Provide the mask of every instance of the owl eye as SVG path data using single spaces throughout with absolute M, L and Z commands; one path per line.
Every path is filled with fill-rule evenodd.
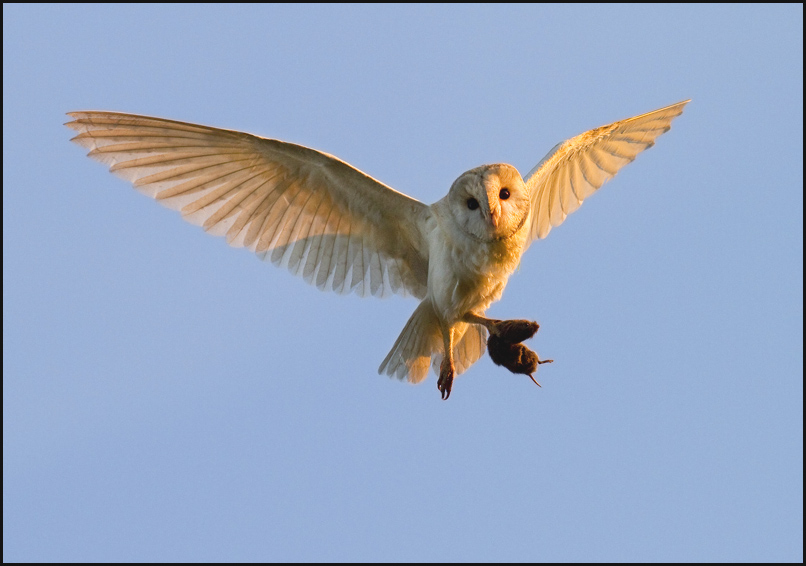
M 479 208 L 479 202 L 474 198 L 469 198 L 467 201 L 467 205 L 468 209 L 473 210 L 475 210 Z
M 510 193 L 508 189 L 506 188 L 502 188 L 499 193 L 499 195 L 500 199 L 505 200 L 509 198 L 510 197 Z

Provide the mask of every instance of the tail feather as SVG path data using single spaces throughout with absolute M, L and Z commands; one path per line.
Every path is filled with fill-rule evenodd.
M 429 366 L 433 367 L 435 373 L 439 374 L 439 366 L 443 357 L 443 343 L 439 321 L 429 300 L 424 300 L 413 313 L 390 351 L 380 366 L 378 372 L 402 380 L 407 380 L 412 383 L 420 383 L 427 375 Z M 483 355 L 486 349 L 487 330 L 481 326 L 459 323 L 455 329 L 454 363 L 457 375 L 464 372 Z
M 407 380 L 413 383 L 418 383 L 426 377 L 430 363 L 432 353 L 441 349 L 442 342 L 439 321 L 429 300 L 423 300 L 411 316 L 392 348 L 380 366 L 378 372 L 402 380 Z
M 486 345 L 488 334 L 487 329 L 480 325 L 474 324 L 470 324 L 465 332 L 463 336 L 454 349 L 454 360 L 457 374 L 461 374 L 482 357 L 486 350 Z

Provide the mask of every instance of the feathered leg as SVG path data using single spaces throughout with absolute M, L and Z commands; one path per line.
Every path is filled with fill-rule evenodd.
M 444 346 L 444 354 L 442 362 L 440 366 L 440 373 L 437 385 L 442 395 L 442 400 L 447 400 L 450 396 L 452 385 L 455 375 L 455 369 L 453 359 L 453 348 L 454 328 L 450 327 L 446 329 L 444 327 L 442 331 Z

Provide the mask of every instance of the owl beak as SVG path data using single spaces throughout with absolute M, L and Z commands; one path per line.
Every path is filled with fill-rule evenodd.
M 498 193 L 494 191 L 492 193 L 488 188 L 487 201 L 489 216 L 489 222 L 495 232 L 496 232 L 500 223 L 502 210 L 499 202 L 498 201 Z
M 501 211 L 499 210 L 501 209 L 492 209 L 490 215 L 490 222 L 493 228 L 497 229 L 499 224 Z

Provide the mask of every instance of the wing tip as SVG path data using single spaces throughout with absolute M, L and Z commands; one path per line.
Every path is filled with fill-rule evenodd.
M 672 110 L 676 112 L 673 118 L 678 116 L 682 114 L 684 109 L 687 104 L 691 102 L 692 99 L 688 99 L 668 106 L 660 109 L 653 112 L 661 112 L 669 110 Z
M 688 99 L 681 101 L 660 109 L 658 110 L 664 110 L 668 109 L 677 108 L 677 107 L 682 108 L 686 105 L 692 101 L 692 99 Z

